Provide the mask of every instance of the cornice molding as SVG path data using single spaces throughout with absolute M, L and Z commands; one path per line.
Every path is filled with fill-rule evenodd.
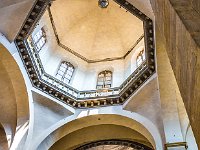
M 107 89 L 106 93 L 109 92 L 112 94 L 108 96 L 98 95 L 95 94 L 99 91 L 79 91 L 57 80 L 56 78 L 49 75 L 45 72 L 37 53 L 33 48 L 32 52 L 27 44 L 27 39 L 33 30 L 38 21 L 41 17 L 46 9 L 47 9 L 50 2 L 49 0 L 36 0 L 35 4 L 28 15 L 19 33 L 16 38 L 15 43 L 20 55 L 25 68 L 32 84 L 36 88 L 51 96 L 56 99 L 61 101 L 74 108 L 78 108 L 99 107 L 105 106 L 120 105 L 130 98 L 132 94 L 148 80 L 155 72 L 155 59 L 154 38 L 153 21 L 141 12 L 130 3 L 124 0 L 113 0 L 117 3 L 122 7 L 129 11 L 140 19 L 144 22 L 144 37 L 146 52 L 146 61 L 135 71 L 126 79 L 120 87 L 116 88 Z M 47 77 L 47 81 L 43 79 L 43 76 Z M 118 94 L 114 94 L 116 89 L 118 90 Z M 90 97 L 91 93 L 95 95 L 94 97 Z M 90 95 L 85 97 L 85 93 L 86 94 Z M 80 95 L 84 97 L 82 99 Z

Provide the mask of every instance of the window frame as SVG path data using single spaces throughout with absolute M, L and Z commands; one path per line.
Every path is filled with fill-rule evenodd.
M 145 60 L 144 49 L 142 49 L 138 54 L 136 58 L 136 67 L 139 67 L 144 61 Z M 139 59 L 140 58 L 142 59 Z
M 106 89 L 108 89 L 112 87 L 112 81 L 113 75 L 112 71 L 108 70 L 103 70 L 105 71 L 100 71 L 102 72 L 98 73 L 96 87 L 97 90 Z M 111 77 L 110 75 L 110 80 L 108 80 L 105 78 L 108 77 L 107 74 L 110 73 Z M 102 78 L 103 78 L 103 81 L 100 81 L 104 83 L 102 85 L 98 83 L 100 83 L 99 79 Z M 108 82 L 110 82 L 110 84 L 106 84 L 106 82 L 110 81 Z M 103 74 L 103 77 L 100 77 L 101 74 Z M 109 85 L 111 87 L 105 87 Z M 98 87 L 103 86 L 100 88 Z
M 38 52 L 40 52 L 42 48 L 43 48 L 47 41 L 47 38 L 46 33 L 44 29 L 44 27 L 42 27 L 36 34 L 31 36 L 31 39 L 32 43 L 37 51 Z M 35 37 L 41 30 L 42 34 L 37 40 L 35 40 Z M 38 43 L 43 39 L 44 39 L 44 44 L 43 42 L 42 46 L 38 47 Z
M 66 61 L 62 61 L 59 66 L 56 73 L 55 77 L 59 80 L 65 83 L 66 84 L 70 84 L 73 76 L 74 74 L 75 68 L 70 62 Z M 64 70 L 61 70 L 61 68 L 63 64 L 67 66 L 68 67 L 64 67 L 63 66 Z M 58 79 L 57 75 L 58 77 L 58 75 L 61 76 L 61 79 Z M 67 78 L 66 75 L 70 75 L 70 78 Z M 59 74 L 59 71 L 63 72 L 63 74 Z M 72 71 L 69 70 L 69 68 L 72 68 Z M 71 72 L 71 76 L 70 74 L 66 74 L 68 73 Z M 64 82 L 67 80 L 68 80 L 68 82 Z

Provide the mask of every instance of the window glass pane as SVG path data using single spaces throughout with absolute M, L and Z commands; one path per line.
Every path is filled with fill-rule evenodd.
M 63 77 L 60 78 L 59 76 L 59 79 L 63 80 L 64 83 L 69 83 L 71 79 L 73 74 L 74 68 L 70 63 L 66 62 L 62 62 L 58 70 L 57 74 L 58 74 Z
M 61 80 L 62 78 L 62 76 L 58 74 L 56 76 L 57 79 Z
M 145 59 L 145 55 L 144 51 L 142 55 L 143 59 L 144 61 Z
M 138 59 L 137 62 L 137 66 L 141 65 L 143 60 L 142 59 Z
M 105 85 L 105 88 L 110 88 L 112 86 L 108 85 Z
M 71 67 L 69 67 L 69 71 L 71 71 L 72 73 L 73 69 L 72 67 Z
M 41 49 L 43 45 L 43 42 L 42 44 L 41 39 L 37 44 L 38 49 Z
M 104 78 L 99 78 L 98 80 L 99 82 L 103 82 L 104 80 Z
M 64 75 L 64 72 L 60 70 L 58 70 L 57 74 Z
M 111 80 L 111 77 L 106 77 L 106 80 Z
M 103 82 L 98 82 L 98 85 L 103 85 Z
M 106 76 L 110 76 L 111 78 L 111 73 L 107 73 Z
M 68 70 L 67 71 L 66 75 L 67 74 L 72 75 L 72 72 Z
M 63 72 L 65 72 L 66 68 L 62 67 L 61 66 L 59 70 Z
M 43 36 L 40 41 L 42 44 L 42 46 L 45 42 L 45 38 Z
M 99 77 L 104 77 L 104 74 L 100 74 Z
M 64 79 L 64 83 L 69 83 L 69 79 L 65 78 Z
M 111 84 L 111 81 L 105 81 L 105 85 L 110 84 Z
M 67 74 L 66 73 L 65 78 L 70 79 L 71 77 L 71 76 Z
M 38 32 L 33 38 L 33 39 L 35 42 L 39 40 L 40 36 L 39 37 Z
M 60 67 L 66 68 L 68 66 L 64 63 L 62 63 Z
M 104 86 L 99 86 L 98 84 L 97 89 L 102 89 L 103 87 Z
M 45 44 L 46 40 L 46 38 L 45 33 L 43 28 L 41 28 L 33 37 L 32 39 L 36 49 L 39 51 L 40 51 Z
M 144 50 L 140 51 L 140 52 L 137 57 L 136 61 L 136 65 L 139 66 L 141 65 L 145 57 L 144 58 L 145 53 L 144 55 Z

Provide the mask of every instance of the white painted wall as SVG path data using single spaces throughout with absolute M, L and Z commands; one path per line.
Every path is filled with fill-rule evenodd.
M 143 49 L 145 44 L 144 43 L 144 37 L 135 47 L 129 55 L 125 58 L 124 63 L 124 71 L 125 69 L 124 74 L 124 78 L 128 78 L 131 74 L 132 73 L 137 69 L 136 62 L 136 60 L 137 56 L 142 49 Z

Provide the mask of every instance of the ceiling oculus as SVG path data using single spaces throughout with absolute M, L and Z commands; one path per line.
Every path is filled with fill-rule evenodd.
M 109 1 L 107 0 L 99 0 L 98 3 L 99 7 L 103 8 L 107 8 L 108 4 L 109 6 Z

